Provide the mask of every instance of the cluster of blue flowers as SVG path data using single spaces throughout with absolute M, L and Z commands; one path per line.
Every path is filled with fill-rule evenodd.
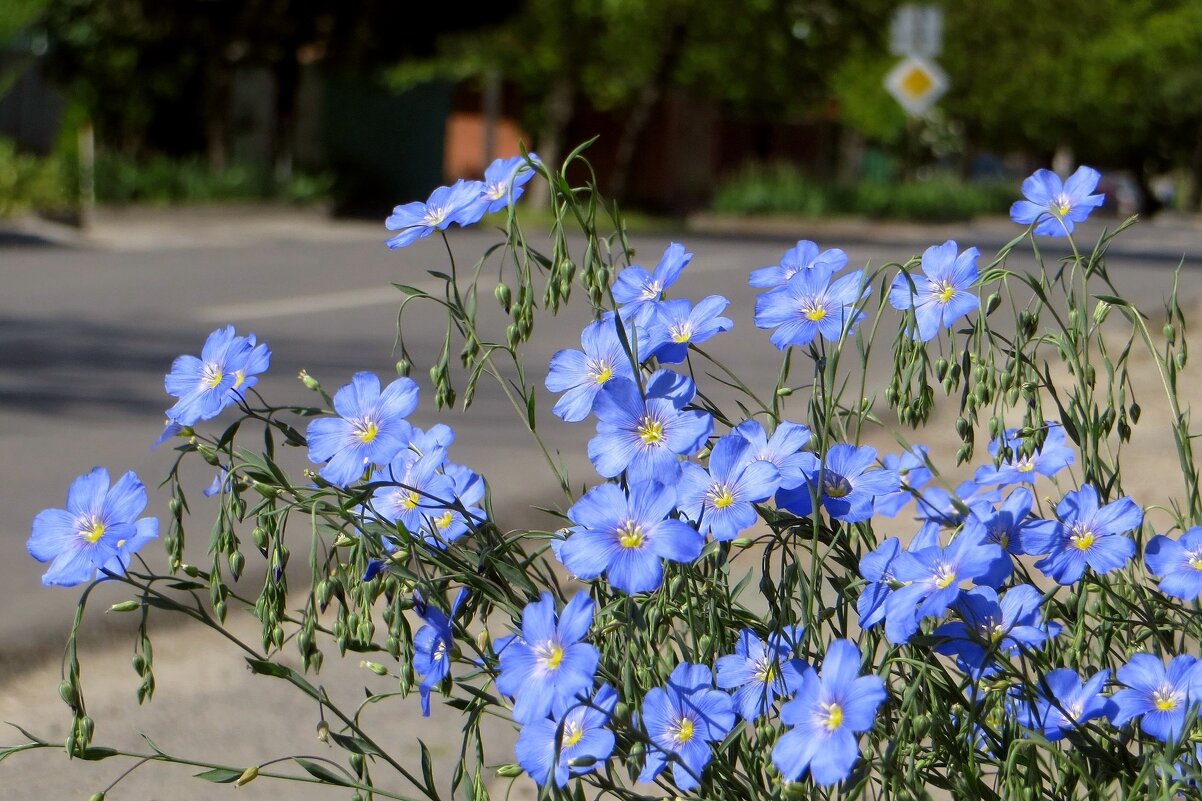
M 617 275 L 611 294 L 619 306 L 582 330 L 579 349 L 563 349 L 552 357 L 545 387 L 559 396 L 552 413 L 568 423 L 597 418 L 587 455 L 601 479 L 565 513 L 570 523 L 552 543 L 553 553 L 574 576 L 631 597 L 659 590 L 670 564 L 698 560 L 709 542 L 730 543 L 755 528 L 768 504 L 796 518 L 854 525 L 912 510 L 914 533 L 907 543 L 888 537 L 860 560 L 857 608 L 861 630 L 881 627 L 888 642 L 901 647 L 925 630 L 974 687 L 1014 676 L 1016 658 L 1046 649 L 1063 631 L 1042 609 L 1049 593 L 1017 580 L 1016 557 L 1029 557 L 1048 581 L 1064 586 L 1124 569 L 1133 561 L 1144 512 L 1130 497 L 1103 503 L 1099 489 L 1087 484 L 1066 493 L 1045 517 L 1032 490 L 1037 477 L 1055 478 L 1076 460 L 1063 426 L 1048 420 L 1039 449 L 1025 452 L 1032 431 L 1008 430 L 989 446 L 994 459 L 953 490 L 937 486 L 926 446 L 881 456 L 871 447 L 836 442 L 815 453 L 807 426 L 782 419 L 769 431 L 759 420 L 717 421 L 689 375 L 664 367 L 686 362 L 690 349 L 732 329 L 727 298 L 715 295 L 697 302 L 666 297 L 693 259 L 683 246 L 672 242 L 652 270 L 632 265 Z M 588 592 L 579 592 L 562 606 L 546 591 L 523 608 L 519 630 L 480 648 L 480 664 L 512 704 L 519 765 L 544 788 L 599 769 L 614 755 L 617 726 L 637 726 L 646 749 L 639 781 L 652 782 L 667 772 L 682 792 L 698 788 L 717 748 L 739 724 L 776 719 L 784 728 L 772 748 L 772 761 L 784 780 L 833 785 L 847 779 L 860 755 L 860 735 L 871 730 L 889 690 L 853 642 L 840 638 L 806 655 L 800 626 L 745 628 L 713 666 L 680 660 L 662 685 L 626 701 L 639 710 L 619 721 L 619 694 L 606 680 L 599 649 L 589 641 L 598 607 Z M 359 372 L 332 397 L 335 415 L 311 420 L 306 433 L 308 453 L 326 487 L 364 486 L 356 514 L 443 549 L 485 521 L 483 478 L 448 458 L 455 433 L 444 424 L 422 431 L 407 420 L 418 407 L 419 385 L 403 376 L 383 387 L 375 373 Z M 1115 671 L 1055 668 L 1006 693 L 1005 711 L 1016 724 L 1056 742 L 1093 719 L 1121 727 L 1133 722 L 1150 738 L 1177 744 L 1202 705 L 1202 660 L 1137 653 Z M 74 584 L 125 571 L 138 548 L 158 535 L 158 520 L 140 517 L 147 491 L 131 471 L 114 484 L 100 467 L 71 484 L 65 509 L 46 509 L 35 518 L 28 551 L 49 565 L 44 584 Z M 749 283 L 760 290 L 754 320 L 778 349 L 842 341 L 862 322 L 870 288 L 862 270 L 840 275 L 849 262 L 846 253 L 801 240 L 774 264 L 753 271 Z M 199 356 L 179 356 L 164 384 L 174 398 L 165 438 L 238 404 L 270 364 L 270 349 L 229 326 L 211 333 Z M 977 250 L 949 241 L 924 251 L 919 272 L 902 272 L 889 284 L 888 303 L 906 314 L 909 335 L 926 343 L 979 309 Z M 398 206 L 387 221 L 393 249 L 504 208 L 520 196 L 539 162 L 534 156 L 494 161 L 481 180 L 438 188 L 426 202 Z M 1065 183 L 1044 169 L 1027 179 L 1011 217 L 1041 235 L 1066 236 L 1102 202 L 1096 172 L 1084 166 Z M 456 619 L 469 596 L 463 588 L 446 609 L 416 593 L 413 607 L 424 623 L 412 640 L 423 715 L 459 657 Z M 1187 601 L 1202 599 L 1202 527 L 1175 538 L 1155 535 L 1145 546 L 1144 563 L 1164 594 Z M 362 580 L 371 581 L 388 563 L 372 561 Z M 212 490 L 221 493 L 232 478 L 223 467 Z M 401 543 L 385 536 L 388 551 Z
M 338 417 L 319 418 L 310 423 L 306 433 L 310 460 L 323 465 L 319 476 L 334 485 L 344 487 L 365 478 L 379 484 L 363 511 L 376 519 L 400 527 L 433 547 L 443 547 L 459 538 L 486 518 L 479 506 L 486 492 L 482 477 L 465 466 L 452 463 L 446 458 L 455 435 L 449 427 L 439 423 L 426 432 L 413 426 L 405 419 L 417 409 L 419 389 L 413 379 L 399 377 L 382 389 L 378 376 L 369 372 L 360 372 L 334 394 L 333 405 Z M 367 576 L 374 576 L 383 562 L 374 562 Z M 395 544 L 385 538 L 384 546 L 393 549 Z
M 145 487 L 134 472 L 127 472 L 114 485 L 106 468 L 97 467 L 70 484 L 65 509 L 47 509 L 35 516 L 27 549 L 37 561 L 52 563 L 41 579 L 45 585 L 73 586 L 93 580 L 100 573 L 119 576 L 126 571 L 132 558 L 145 543 L 159 535 L 157 518 L 138 518 L 148 504 Z M 214 418 L 230 405 L 238 403 L 269 367 L 271 352 L 265 343 L 258 343 L 254 334 L 239 336 L 232 325 L 212 331 L 204 343 L 200 356 L 184 355 L 176 358 L 164 380 L 165 391 L 178 401 L 166 411 L 167 425 L 155 445 L 202 421 Z
M 445 231 L 453 222 L 465 227 L 477 223 L 486 215 L 506 208 L 523 194 L 525 186 L 534 175 L 533 165 L 539 164 L 538 157 L 531 153 L 528 158 L 519 156 L 495 161 L 487 168 L 482 181 L 460 179 L 453 186 L 436 188 L 425 202 L 413 202 L 395 207 L 385 223 L 387 229 L 400 232 L 386 242 L 389 248 L 396 249 L 403 248 L 438 231 Z

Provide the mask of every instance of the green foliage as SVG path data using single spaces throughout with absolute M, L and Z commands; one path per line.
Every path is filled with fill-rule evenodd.
M 295 173 L 284 186 L 278 188 L 268 170 L 243 164 L 234 165 L 223 171 L 214 173 L 203 159 L 197 158 L 182 159 L 158 156 L 137 161 L 114 154 L 102 153 L 97 158 L 95 183 L 98 202 L 115 203 L 147 203 L 156 204 L 271 199 L 302 203 L 319 201 L 327 197 L 332 185 L 332 178 L 326 173 Z
M 72 196 L 67 166 L 63 160 L 55 158 L 45 159 L 19 152 L 11 141 L 0 138 L 0 216 L 8 215 L 35 210 L 62 210 L 70 207 Z
M 720 185 L 712 204 L 714 211 L 729 214 L 770 214 L 814 216 L 845 214 L 882 218 L 934 221 L 962 220 L 984 215 L 1005 213 L 1014 198 L 1014 188 L 1009 185 L 986 183 L 966 183 L 943 175 L 919 182 L 865 182 L 849 187 L 813 181 L 794 165 L 780 163 L 767 165 L 751 165 Z

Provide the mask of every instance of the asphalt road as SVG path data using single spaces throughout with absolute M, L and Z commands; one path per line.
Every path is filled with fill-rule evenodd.
M 4 589 L 0 622 L 0 697 L 38 674 L 67 632 L 77 592 L 40 586 L 41 567 L 24 552 L 31 519 L 42 508 L 63 505 L 69 481 L 98 464 L 116 474 L 132 468 L 152 487 L 150 513 L 164 515 L 166 497 L 152 488 L 174 459 L 169 446 L 150 451 L 169 402 L 161 382 L 175 355 L 198 352 L 208 332 L 227 322 L 271 344 L 272 368 L 259 389 L 276 402 L 309 402 L 313 397 L 294 378 L 301 367 L 318 377 L 331 392 L 360 370 L 373 370 L 386 380 L 394 374 L 396 311 L 401 296 L 388 285 L 391 281 L 435 285 L 423 270 L 446 266 L 441 243 L 428 241 L 396 254 L 385 249 L 383 228 L 347 224 L 318 235 L 285 225 L 252 234 L 227 234 L 211 221 L 204 236 L 174 237 L 169 226 L 191 226 L 188 217 L 176 214 L 174 221 L 123 244 L 121 225 L 108 225 L 102 247 L 0 246 L 0 510 L 0 584 Z M 554 502 L 554 485 L 529 437 L 500 392 L 484 383 L 470 412 L 435 412 L 425 369 L 440 347 L 445 326 L 435 309 L 414 310 L 404 329 L 409 350 L 417 356 L 423 395 L 415 423 L 448 422 L 459 434 L 451 456 L 488 477 L 503 527 L 531 521 L 530 504 Z M 711 350 L 755 387 L 774 381 L 780 356 L 752 323 L 755 291 L 745 284 L 749 270 L 772 263 L 806 230 L 754 236 L 705 236 L 693 234 L 635 237 L 640 263 L 654 264 L 669 238 L 678 238 L 697 255 L 673 294 L 697 299 L 715 292 L 729 297 L 736 330 L 714 341 Z M 1177 259 L 1152 232 L 1111 270 L 1125 296 L 1155 314 L 1170 285 Z M 540 425 L 552 447 L 562 453 L 576 487 L 595 482 L 584 453 L 591 425 L 565 426 L 548 414 L 554 397 L 540 394 Z M 586 313 L 579 305 L 558 318 L 540 318 L 529 351 L 533 379 L 541 383 L 544 366 L 555 350 L 576 345 Z M 863 234 L 819 244 L 845 247 L 854 266 L 902 260 L 921 251 L 912 231 L 889 241 Z M 189 475 L 195 483 L 196 540 L 190 553 L 200 562 L 208 534 L 207 505 L 198 496 L 211 477 L 199 468 Z M 488 232 L 456 231 L 452 243 L 461 260 L 471 263 L 496 237 Z M 1188 255 L 1182 290 L 1189 305 L 1202 299 L 1202 282 L 1195 272 L 1202 249 L 1196 243 Z M 932 243 L 951 237 L 970 245 L 973 230 L 948 227 Z M 0 713 L 22 712 L 12 694 Z M 298 471 L 307 464 L 299 452 L 290 463 Z M 0 765 L 0 798 L 5 797 L 3 769 Z M 481 307 L 493 304 L 486 287 Z M 161 548 L 148 548 L 161 565 Z

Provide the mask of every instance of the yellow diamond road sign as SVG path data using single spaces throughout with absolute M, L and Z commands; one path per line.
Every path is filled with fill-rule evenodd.
M 917 56 L 909 56 L 896 65 L 885 78 L 884 86 L 906 111 L 913 116 L 923 116 L 948 89 L 948 80 L 946 75 L 935 63 Z

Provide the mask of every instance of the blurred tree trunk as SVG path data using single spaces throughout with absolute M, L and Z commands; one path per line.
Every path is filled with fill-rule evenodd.
M 641 91 L 623 129 L 622 136 L 618 143 L 611 186 L 613 198 L 619 201 L 626 200 L 629 178 L 635 155 L 647 129 L 652 113 L 683 54 L 687 28 L 683 21 L 673 24 L 668 44 L 662 50 L 652 78 Z
M 1190 214 L 1199 210 L 1200 195 L 1202 195 L 1202 126 L 1200 126 L 1196 136 L 1195 144 L 1190 161 L 1189 176 L 1182 201 L 1181 209 Z
M 207 75 L 205 96 L 205 139 L 208 165 L 211 172 L 215 174 L 224 172 L 229 167 L 229 156 L 228 152 L 229 130 L 228 126 L 232 88 L 232 76 L 231 71 L 219 54 L 210 58 L 206 71 Z
M 301 72 L 295 49 L 289 49 L 286 56 L 277 62 L 274 72 L 276 85 L 275 117 L 272 130 L 271 151 L 274 180 L 277 188 L 285 186 L 291 179 L 292 175 L 296 142 L 296 121 L 299 98 Z
M 564 140 L 574 112 L 576 87 L 570 77 L 561 74 L 555 81 L 545 101 L 544 124 L 538 140 L 538 155 L 550 171 L 556 171 L 563 156 Z M 550 198 L 549 188 L 543 181 L 535 181 L 530 192 L 530 203 L 533 208 L 549 208 Z

